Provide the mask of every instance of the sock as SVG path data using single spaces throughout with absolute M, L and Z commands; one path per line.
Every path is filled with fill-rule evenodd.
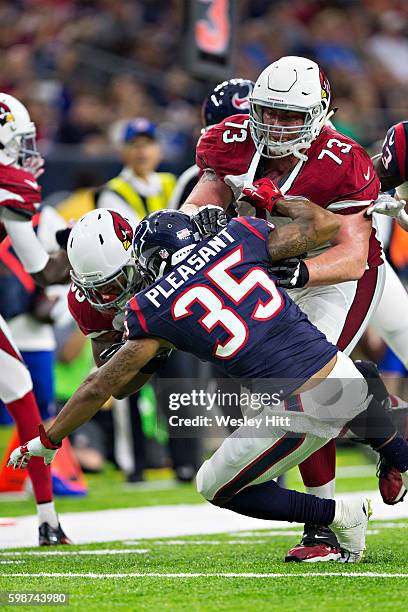
M 41 422 L 40 414 L 33 392 L 31 391 L 20 399 L 14 401 L 7 404 L 7 408 L 16 423 L 21 445 L 22 444 L 38 436 L 38 427 Z M 52 501 L 52 493 L 51 474 L 49 466 L 45 466 L 42 457 L 34 457 L 29 461 L 28 468 L 29 473 L 33 486 L 34 494 L 37 504 Z
M 46 503 L 37 503 L 37 510 L 39 525 L 46 522 L 53 528 L 57 528 L 59 524 L 58 516 L 55 509 L 54 502 L 53 501 Z
M 306 493 L 322 498 L 330 499 L 334 498 L 335 492 L 335 479 L 333 478 L 332 480 L 320 486 L 316 486 L 312 487 L 308 486 L 306 488 Z
M 385 458 L 390 464 L 400 472 L 403 473 L 408 471 L 408 443 L 399 434 L 379 449 L 376 449 L 380 456 Z
M 327 444 L 315 452 L 311 455 L 298 466 L 304 483 L 309 493 L 309 488 L 319 488 L 333 481 L 333 492 L 334 490 L 335 468 L 335 462 L 336 448 L 334 440 L 330 440 Z M 320 495 L 316 492 L 315 494 L 324 497 L 331 497 L 334 495 Z
M 323 525 L 327 526 L 334 520 L 335 506 L 335 501 L 331 499 L 323 499 L 310 495 L 287 489 L 283 489 L 273 481 L 247 487 L 238 493 L 230 500 L 221 506 L 247 516 L 268 520 L 276 520 Z

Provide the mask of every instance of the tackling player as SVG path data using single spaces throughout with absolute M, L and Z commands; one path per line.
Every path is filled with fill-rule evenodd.
M 199 207 L 209 203 L 227 208 L 234 199 L 238 202 L 238 214 L 254 214 L 254 204 L 258 215 L 269 214 L 268 203 L 284 196 L 300 196 L 337 213 L 342 228 L 332 242 L 308 254 L 305 260 L 290 261 L 276 270 L 283 286 L 291 288 L 291 296 L 317 327 L 334 343 L 348 354 L 355 346 L 377 305 L 383 289 L 384 278 L 381 246 L 374 229 L 364 221 L 362 210 L 379 195 L 379 181 L 369 157 L 360 145 L 324 124 L 329 119 L 330 87 L 325 75 L 316 63 L 301 57 L 283 57 L 265 69 L 256 82 L 250 101 L 250 114 L 230 117 L 201 136 L 197 149 L 197 162 L 202 172 L 201 179 L 181 209 L 191 214 Z M 300 467 L 307 491 L 323 497 L 333 497 L 334 490 L 335 445 L 331 442 Z M 326 560 L 341 555 L 336 541 L 328 531 L 306 525 L 303 543 L 288 555 L 288 561 L 294 556 L 299 560 Z M 279 188 L 270 190 L 266 178 L 272 179 Z M 272 216 L 274 223 L 280 225 L 288 220 Z M 242 197 L 253 202 L 249 207 Z
M 136 257 L 149 285 L 129 301 L 126 320 L 128 341 L 104 366 L 90 376 L 66 405 L 47 432 L 41 427 L 40 436 L 13 451 L 9 462 L 16 467 L 25 467 L 32 456 L 40 456 L 51 463 L 62 438 L 93 416 L 111 394 L 136 381 L 139 371 L 162 350 L 175 347 L 217 364 L 227 376 L 239 379 L 252 379 L 253 389 L 281 389 L 284 398 L 296 392 L 302 393 L 303 412 L 291 413 L 291 425 L 285 429 L 265 428 L 265 437 L 250 435 L 246 427 L 234 433 L 200 469 L 197 480 L 199 490 L 211 502 L 245 515 L 269 519 L 315 522 L 333 527 L 343 549 L 343 562 L 359 562 L 365 546 L 365 533 L 369 511 L 365 501 L 349 504 L 282 489 L 272 480 L 325 443 L 326 436 L 337 435 L 345 425 L 377 447 L 402 473 L 404 480 L 408 479 L 408 445 L 396 432 L 379 403 L 368 394 L 366 383 L 351 361 L 324 337 L 282 289 L 276 287 L 270 266 L 287 247 L 297 254 L 304 248 L 312 248 L 336 236 L 339 226 L 336 216 L 317 207 L 298 200 L 275 203 L 277 211 L 294 219 L 292 225 L 277 230 L 265 221 L 251 218 L 234 219 L 214 238 L 202 242 L 194 222 L 185 214 L 174 211 L 159 211 L 148 216 L 138 227 L 134 242 Z M 372 421 L 384 433 L 381 440 L 373 431 Z M 335 379 L 335 386 L 324 382 Z M 346 382 L 339 388 L 339 378 Z
M 16 256 L 11 263 L 17 275 L 22 268 L 30 273 L 35 282 L 44 286 L 55 283 L 65 282 L 69 276 L 68 260 L 64 251 L 51 256 L 47 253 L 38 239 L 33 229 L 31 218 L 40 206 L 41 198 L 41 189 L 36 179 L 42 174 L 43 161 L 36 149 L 35 137 L 36 133 L 35 125 L 31 122 L 27 109 L 15 97 L 0 93 L 0 233 L 8 234 Z M 39 410 L 32 389 L 32 381 L 30 375 L 12 338 L 5 320 L 0 316 L 0 396 L 16 423 L 20 440 L 26 439 L 36 432 L 41 421 Z M 39 524 L 39 545 L 70 544 L 69 540 L 61 528 L 53 503 L 50 470 L 42 461 L 36 460 L 29 468 L 36 501 Z

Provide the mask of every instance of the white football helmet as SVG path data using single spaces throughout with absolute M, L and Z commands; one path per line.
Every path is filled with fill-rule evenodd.
M 250 97 L 250 122 L 251 134 L 259 153 L 263 156 L 269 158 L 277 158 L 293 155 L 301 159 L 306 159 L 305 155 L 300 152 L 306 150 L 319 134 L 325 122 L 330 102 L 330 85 L 323 72 L 315 62 L 303 57 L 287 56 L 280 59 L 268 66 L 261 74 L 255 84 L 254 89 Z M 303 126 L 268 125 L 263 122 L 263 107 L 304 113 L 305 117 Z
M 94 210 L 84 215 L 77 221 L 70 234 L 67 246 L 67 254 L 72 267 L 71 274 L 72 280 L 81 290 L 90 304 L 97 309 L 103 311 L 117 311 L 123 309 L 126 303 L 135 293 L 141 289 L 143 282 L 141 275 L 135 264 L 132 245 L 134 229 L 128 220 L 114 210 L 100 208 Z
M 4 93 L 0 93 L 0 163 L 7 165 L 20 164 L 23 168 L 27 159 L 40 156 L 36 146 L 36 129 L 34 124 L 31 120 L 28 111 L 24 105 L 12 96 Z

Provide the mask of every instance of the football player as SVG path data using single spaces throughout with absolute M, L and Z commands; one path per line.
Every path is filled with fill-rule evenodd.
M 379 195 L 379 180 L 368 155 L 360 145 L 324 124 L 330 116 L 330 88 L 327 78 L 315 62 L 301 57 L 283 57 L 266 68 L 256 82 L 250 100 L 250 114 L 228 118 L 201 136 L 197 146 L 197 163 L 201 170 L 201 178 L 181 209 L 189 214 L 209 203 L 227 208 L 233 200 L 237 201 L 239 214 L 266 215 L 279 225 L 288 221 L 271 214 L 267 207 L 275 198 L 301 196 L 336 213 L 341 223 L 341 228 L 333 242 L 307 254 L 307 258 L 288 261 L 275 270 L 282 284 L 290 289 L 291 296 L 317 327 L 342 350 L 349 354 L 361 336 L 378 303 L 383 289 L 384 275 L 381 246 L 374 228 L 366 224 L 361 211 Z M 307 491 L 323 497 L 332 497 L 334 493 L 335 453 L 333 441 L 300 466 Z M 287 560 L 325 560 L 341 554 L 339 548 L 330 531 L 306 525 L 302 544 L 288 553 Z M 275 192 L 270 191 L 266 178 L 272 179 L 277 186 Z
M 206 131 L 215 125 L 228 117 L 238 114 L 248 114 L 249 110 L 249 97 L 253 90 L 254 84 L 252 81 L 240 78 L 234 78 L 217 85 L 207 96 L 204 100 L 202 105 L 201 116 L 202 132 Z M 195 164 L 183 172 L 179 177 L 168 207 L 174 209 L 178 209 L 184 203 L 199 179 L 199 167 Z M 208 208 L 205 214 L 212 215 L 211 209 Z
M 47 432 L 41 427 L 39 437 L 14 450 L 9 463 L 15 467 L 25 467 L 31 458 L 39 456 L 51 463 L 64 437 L 92 417 L 108 398 L 130 384 L 138 385 L 137 377 L 141 369 L 161 351 L 175 347 L 219 366 L 227 377 L 252 380 L 252 390 L 277 391 L 287 400 L 293 393 L 301 393 L 302 411 L 291 412 L 290 424 L 273 429 L 266 424 L 263 435 L 252 434 L 245 425 L 232 435 L 200 469 L 197 478 L 198 490 L 212 503 L 245 515 L 267 519 L 304 521 L 332 527 L 341 545 L 343 562 L 358 562 L 363 554 L 369 507 L 364 500 L 349 504 L 282 489 L 272 479 L 296 464 L 322 445 L 327 437 L 338 435 L 345 425 L 378 449 L 401 473 L 404 481 L 408 481 L 408 444 L 395 430 L 381 406 L 368 392 L 366 382 L 350 360 L 324 337 L 282 288 L 276 286 L 269 266 L 288 249 L 298 254 L 334 238 L 341 226 L 335 215 L 301 199 L 281 200 L 275 202 L 276 211 L 292 218 L 293 224 L 277 229 L 263 220 L 245 217 L 234 219 L 212 239 L 202 241 L 194 221 L 181 212 L 165 210 L 153 213 L 139 224 L 134 241 L 136 259 L 149 285 L 129 300 L 126 317 L 127 341 L 107 363 L 89 377 L 67 403 Z M 382 440 L 372 426 L 381 427 Z
M 17 276 L 22 267 L 29 272 L 35 282 L 44 286 L 54 283 L 65 282 L 69 277 L 69 268 L 66 253 L 60 252 L 54 255 L 49 255 L 35 235 L 31 220 L 41 203 L 41 189 L 37 181 L 42 172 L 43 161 L 36 149 L 35 137 L 36 129 L 25 106 L 12 96 L 0 93 L 0 234 L 8 235 L 17 258 L 12 255 L 11 264 Z M 41 421 L 39 410 L 33 393 L 31 377 L 12 338 L 5 320 L 0 316 L 0 396 L 16 423 L 20 440 L 26 439 L 36 432 Z M 39 524 L 39 545 L 70 544 L 69 540 L 60 526 L 53 502 L 50 469 L 43 462 L 36 460 L 30 467 L 30 473 L 37 505 Z

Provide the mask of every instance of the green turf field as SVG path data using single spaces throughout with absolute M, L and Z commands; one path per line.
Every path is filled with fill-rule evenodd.
M 282 560 L 287 550 L 300 539 L 301 528 L 295 524 L 291 530 L 269 530 L 198 536 L 105 543 L 48 549 L 33 549 L 4 550 L 0 552 L 0 591 L 25 592 L 69 593 L 69 605 L 61 609 L 93 611 L 119 609 L 126 610 L 240 610 L 314 610 L 405 610 L 408 606 L 408 563 L 406 553 L 408 541 L 408 520 L 382 522 L 371 521 L 367 541 L 368 548 L 364 561 L 356 565 L 343 565 L 336 563 L 308 565 L 285 564 Z M 84 499 L 68 498 L 56 500 L 60 512 L 108 509 L 203 502 L 192 485 L 175 485 L 170 470 L 150 471 L 147 485 L 129 487 L 124 483 L 122 475 L 111 467 L 102 475 L 88 477 L 89 495 Z M 375 466 L 356 446 L 338 450 L 337 492 L 376 489 Z M 35 512 L 32 500 L 4 501 L 0 495 L 0 517 L 14 517 Z M 288 473 L 288 486 L 303 490 L 297 469 Z M 39 609 L 31 606 L 7 606 L 0 604 L 1 609 Z
M 406 556 L 406 545 L 408 541 L 408 521 L 384 524 L 372 522 L 368 539 L 369 550 L 364 561 L 356 565 L 343 565 L 336 563 L 313 565 L 285 564 L 280 561 L 297 536 L 258 531 L 215 536 L 180 538 L 176 540 L 142 540 L 135 542 L 86 545 L 70 548 L 62 547 L 46 551 L 8 551 L 0 554 L 1 572 L 0 591 L 67 592 L 71 596 L 68 609 L 93 611 L 110 610 L 116 607 L 126 610 L 300 610 L 371 610 L 406 610 L 408 594 L 408 564 Z M 76 551 L 89 551 L 81 555 Z M 406 574 L 395 578 L 394 574 Z M 16 577 L 9 574 L 21 574 Z

